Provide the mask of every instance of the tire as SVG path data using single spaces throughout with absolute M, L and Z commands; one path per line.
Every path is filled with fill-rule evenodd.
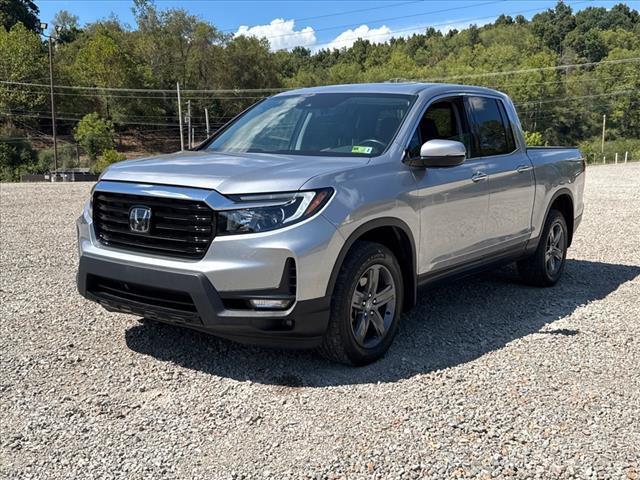
M 537 249 L 530 257 L 517 262 L 518 271 L 523 281 L 529 285 L 541 287 L 549 287 L 555 285 L 562 275 L 564 270 L 568 244 L 568 230 L 565 218 L 560 211 L 553 209 L 549 213 L 544 226 Z M 556 238 L 557 232 L 561 232 L 561 238 Z
M 351 365 L 365 365 L 375 361 L 385 354 L 395 337 L 402 311 L 404 286 L 401 269 L 393 253 L 383 245 L 366 241 L 358 241 L 353 246 L 340 269 L 333 292 L 329 324 L 321 345 L 318 350 L 321 355 L 330 360 Z

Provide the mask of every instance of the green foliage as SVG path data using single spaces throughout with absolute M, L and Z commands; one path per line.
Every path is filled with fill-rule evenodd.
M 91 160 L 95 160 L 98 156 L 106 150 L 112 148 L 114 143 L 113 138 L 115 133 L 113 125 L 110 121 L 102 119 L 96 112 L 85 115 L 77 125 L 74 130 L 74 136 L 76 140 L 84 149 Z
M 58 143 L 58 169 L 65 169 L 80 167 L 77 156 L 76 146 L 68 143 Z M 37 155 L 38 165 L 37 169 L 39 174 L 51 171 L 54 169 L 54 153 L 53 148 L 39 150 Z
M 92 173 L 98 174 L 103 172 L 108 166 L 114 163 L 122 161 L 126 158 L 124 154 L 120 153 L 113 149 L 107 149 L 100 156 L 96 162 L 92 165 L 91 169 Z
M 606 163 L 613 163 L 615 160 L 615 155 L 617 152 L 619 163 L 624 161 L 625 152 L 628 152 L 628 161 L 640 161 L 640 139 L 625 139 L 605 140 L 604 153 L 602 150 L 601 137 L 593 137 L 593 138 L 580 142 L 578 146 L 588 163 L 601 163 L 604 155 L 606 158 Z
M 65 10 L 61 10 L 54 16 L 53 23 L 56 33 L 56 41 L 63 44 L 71 43 L 77 39 L 82 32 L 78 25 L 78 17 Z
M 543 138 L 542 134 L 539 132 L 534 132 L 524 131 L 524 135 L 526 144 L 528 146 L 542 146 L 545 144 Z
M 7 30 L 12 29 L 16 24 L 20 23 L 28 29 L 37 32 L 40 30 L 40 21 L 38 17 L 39 9 L 33 0 L 0 0 L 0 26 Z
M 46 71 L 46 58 L 44 48 L 38 35 L 19 22 L 8 31 L 0 27 L 0 79 L 15 82 L 32 82 L 36 79 L 41 79 Z M 9 115 L 24 113 L 30 110 L 37 110 L 44 104 L 46 97 L 43 91 L 34 92 L 23 88 L 17 88 L 13 85 L 7 84 L 0 84 L 0 113 Z
M 73 133 L 74 119 L 92 113 L 104 123 L 102 133 L 78 126 L 75 133 L 83 137 L 83 146 L 94 161 L 105 149 L 113 147 L 114 124 L 120 132 L 137 133 L 143 138 L 150 131 L 177 127 L 177 102 L 174 93 L 143 92 L 148 89 L 174 90 L 178 81 L 184 90 L 225 90 L 218 94 L 185 95 L 190 101 L 198 136 L 203 133 L 203 108 L 207 108 L 212 126 L 219 125 L 279 87 L 292 88 L 339 83 L 384 81 L 404 79 L 471 84 L 495 88 L 512 96 L 524 129 L 533 133 L 532 142 L 539 143 L 538 133 L 547 144 L 571 145 L 600 134 L 603 114 L 607 116 L 607 138 L 640 138 L 640 70 L 638 62 L 610 63 L 605 62 L 640 57 L 640 14 L 622 3 L 611 8 L 587 7 L 576 13 L 563 1 L 528 20 L 522 16 L 501 15 L 492 23 L 444 33 L 432 27 L 405 38 L 394 38 L 382 44 L 360 39 L 348 48 L 314 51 L 302 47 L 272 52 L 268 40 L 224 34 L 216 26 L 180 8 L 161 9 L 151 0 L 134 0 L 135 28 L 124 24 L 114 17 L 79 27 L 77 17 L 62 9 L 51 23 L 60 27 L 57 41 L 52 44 L 55 84 L 94 87 L 86 90 L 59 90 L 55 100 L 59 114 L 58 131 L 63 136 Z M 49 80 L 47 44 L 33 30 L 16 21 L 20 5 L 29 7 L 29 0 L 0 0 L 0 19 L 6 27 L 0 29 L 0 79 L 14 82 L 45 83 Z M 0 84 L 0 116 L 9 123 L 51 134 L 47 87 L 30 87 L 13 84 Z M 599 65 L 556 69 L 571 64 L 601 61 Z M 137 89 L 141 92 L 114 92 L 111 88 Z M 50 154 L 44 152 L 40 168 L 50 160 Z M 527 73 L 499 73 L 523 70 Z M 241 93 L 233 90 L 252 89 Z
M 0 181 L 4 182 L 13 181 L 18 181 L 21 174 L 34 173 L 37 171 L 37 164 L 36 153 L 29 142 L 24 137 L 22 131 L 9 127 L 5 127 L 0 132 Z

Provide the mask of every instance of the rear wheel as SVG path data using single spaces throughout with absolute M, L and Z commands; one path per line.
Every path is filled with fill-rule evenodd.
M 525 282 L 531 285 L 545 287 L 554 285 L 560 278 L 564 269 L 568 244 L 568 231 L 565 218 L 562 213 L 556 210 L 551 210 L 546 221 L 537 249 L 533 255 L 517 263 L 519 274 Z
M 331 316 L 328 328 L 319 351 L 326 358 L 343 363 L 355 365 L 365 365 L 378 359 L 387 351 L 396 333 L 403 303 L 403 284 L 401 270 L 392 252 L 381 244 L 363 241 L 355 244 L 341 268 L 334 289 L 331 306 Z

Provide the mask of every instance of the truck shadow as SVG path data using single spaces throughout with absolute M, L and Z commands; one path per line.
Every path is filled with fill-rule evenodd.
M 360 369 L 331 363 L 308 351 L 291 351 L 245 346 L 189 330 L 156 323 L 137 324 L 126 331 L 126 344 L 134 351 L 206 373 L 238 380 L 295 388 L 385 382 L 392 382 L 471 361 L 487 353 L 501 348 L 511 341 L 531 334 L 560 335 L 570 338 L 581 334 L 579 328 L 550 328 L 541 330 L 545 325 L 568 316 L 585 304 L 602 299 L 640 274 L 640 267 L 570 259 L 567 263 L 564 277 L 555 287 L 547 289 L 532 288 L 519 283 L 514 267 L 509 267 L 420 291 L 418 306 L 403 317 L 400 331 L 387 355 L 378 362 Z

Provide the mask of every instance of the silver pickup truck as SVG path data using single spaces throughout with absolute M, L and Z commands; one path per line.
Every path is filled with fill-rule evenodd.
M 242 342 L 279 346 L 316 348 L 327 358 L 359 366 L 380 358 L 393 342 L 402 314 L 415 305 L 419 286 L 515 261 L 523 280 L 533 286 L 553 286 L 563 273 L 566 253 L 582 215 L 585 162 L 576 148 L 527 148 L 513 104 L 506 95 L 490 89 L 459 85 L 411 83 L 382 83 L 322 87 L 288 91 L 263 100 L 241 114 L 194 150 L 115 164 L 102 175 L 77 222 L 79 242 L 78 292 L 109 310 L 181 325 Z

